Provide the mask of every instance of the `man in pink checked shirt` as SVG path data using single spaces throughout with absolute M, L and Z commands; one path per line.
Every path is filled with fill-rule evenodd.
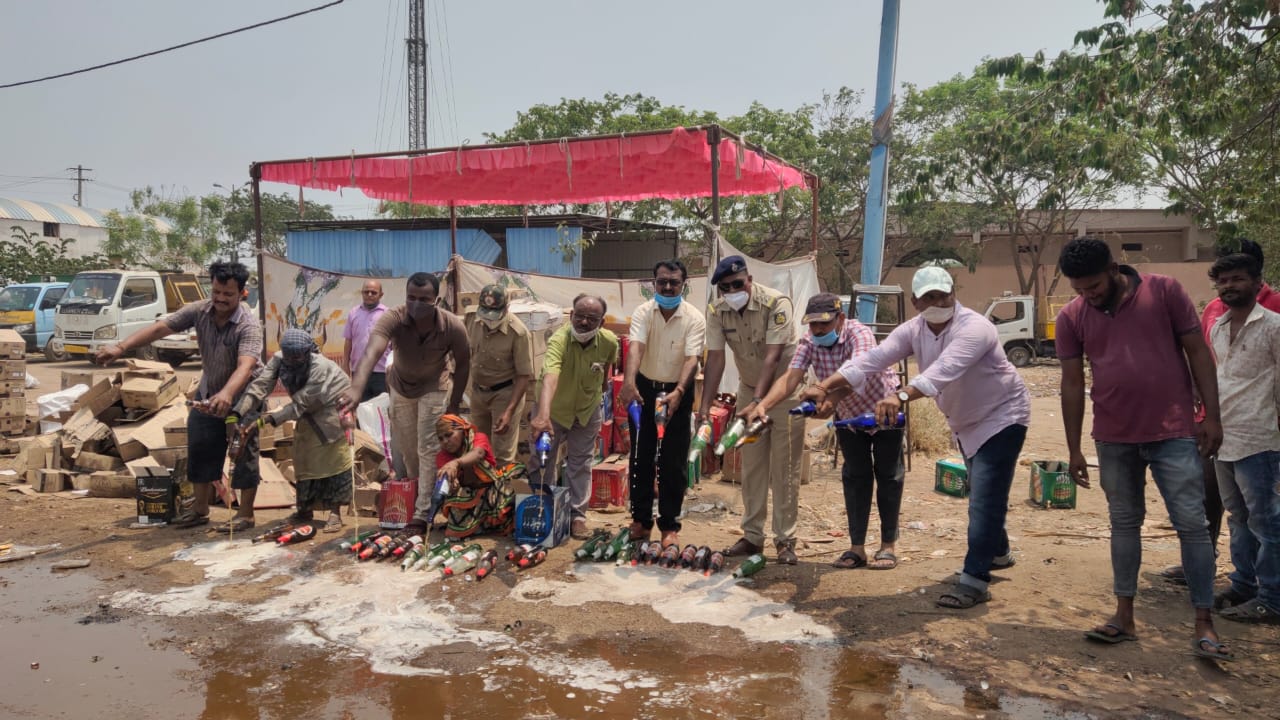
M 924 397 L 933 397 L 957 439 L 966 464 L 970 484 L 968 546 L 963 569 L 953 588 L 939 596 L 937 606 L 950 609 L 966 609 L 990 600 L 990 570 L 1014 564 L 1005 525 L 1010 488 L 1030 419 L 1030 396 L 1020 376 L 1006 358 L 994 326 L 984 316 L 956 303 L 953 278 L 942 267 L 921 267 L 913 276 L 911 301 L 919 314 L 897 327 L 881 345 L 848 361 L 832 376 L 801 393 L 804 398 L 820 401 L 833 391 L 848 385 L 855 390 L 907 357 L 915 356 L 921 372 L 905 388 L 878 401 L 875 412 L 882 424 L 891 426 L 905 403 Z
M 841 475 L 851 547 L 832 564 L 838 568 L 893 569 L 898 563 L 894 552 L 904 483 L 903 464 L 903 430 L 885 427 L 868 433 L 847 427 L 835 431 L 844 461 Z M 749 415 L 751 421 L 768 418 L 768 412 L 793 394 L 811 367 L 818 378 L 833 376 L 844 363 L 877 347 L 875 337 L 868 327 L 844 315 L 840 298 L 830 292 L 813 296 L 808 302 L 802 321 L 809 326 L 810 333 L 801 338 L 783 381 L 776 384 Z M 850 387 L 830 392 L 819 406 L 816 416 L 825 418 L 834 412 L 837 419 L 846 419 L 874 411 L 878 400 L 897 391 L 897 374 L 892 369 L 870 377 L 863 388 L 855 392 Z M 873 558 L 868 558 L 865 546 L 873 495 L 878 507 L 881 524 L 880 546 Z
M 351 375 L 361 359 L 368 344 L 370 334 L 377 321 L 388 308 L 381 302 L 383 291 L 380 281 L 368 280 L 362 285 L 361 304 L 350 309 L 344 331 L 344 348 L 341 366 L 344 371 Z M 386 376 L 386 365 L 392 349 L 390 344 L 374 367 L 361 398 L 362 403 L 387 391 Z

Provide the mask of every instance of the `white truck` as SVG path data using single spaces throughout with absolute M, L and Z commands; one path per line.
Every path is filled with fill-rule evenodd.
M 101 270 L 82 272 L 76 275 L 57 307 L 53 337 L 45 354 L 54 360 L 68 356 L 89 358 L 101 346 L 121 341 L 188 303 L 203 300 L 206 296 L 196 277 L 187 273 L 161 273 L 153 271 Z M 136 356 L 143 359 L 165 361 L 176 366 L 198 353 L 195 332 L 174 333 L 153 344 L 135 349 Z
M 1039 303 L 1030 295 L 1015 295 L 1007 291 L 1003 296 L 992 299 L 984 314 L 997 328 L 999 340 L 1010 362 L 1017 367 L 1023 367 L 1031 363 L 1033 359 L 1057 357 L 1054 342 L 1056 317 L 1061 308 L 1072 300 L 1072 296 L 1053 296 L 1042 299 Z

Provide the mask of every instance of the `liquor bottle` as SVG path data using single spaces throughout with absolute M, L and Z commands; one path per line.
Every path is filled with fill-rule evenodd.
M 835 421 L 833 425 L 838 428 L 848 428 L 854 430 L 869 430 L 888 427 L 897 428 L 901 428 L 905 426 L 905 414 L 899 412 L 892 426 L 887 426 L 881 425 L 875 413 L 864 413 L 852 418 Z
M 654 411 L 654 419 L 658 441 L 663 439 L 667 422 L 669 418 L 669 412 L 665 401 L 668 394 L 664 392 L 660 392 L 655 400 Z
M 392 556 L 396 558 L 401 557 L 415 546 L 422 544 L 423 540 L 421 536 L 416 535 L 408 538 L 398 544 L 392 551 Z
M 376 556 L 383 547 L 393 542 L 392 536 L 388 534 L 382 534 L 363 545 L 357 556 L 361 561 L 365 561 Z
M 796 415 L 808 417 L 816 414 L 817 410 L 817 405 L 813 401 L 807 400 L 788 411 L 790 415 Z
M 722 551 L 713 551 L 709 558 L 707 568 L 704 573 L 705 577 L 720 572 L 724 567 L 725 557 Z
M 743 578 L 753 575 L 759 571 L 764 567 L 766 562 L 763 554 L 758 553 L 747 557 L 737 569 L 733 573 L 733 578 Z
M 375 562 L 382 562 L 390 558 L 394 557 L 393 552 L 403 544 L 404 540 L 403 536 L 394 536 L 391 542 L 381 547 L 376 553 Z
M 294 529 L 298 526 L 293 523 L 284 523 L 262 533 L 252 538 L 251 543 L 254 544 L 276 539 L 281 535 Z
M 637 550 L 637 544 L 629 542 L 622 547 L 615 560 L 615 565 L 619 567 L 634 564 L 634 560 Z
M 630 527 L 623 527 L 613 539 L 603 549 L 601 559 L 605 561 L 611 560 L 618 556 L 624 547 L 630 544 Z
M 697 546 L 688 543 L 680 553 L 680 565 L 682 569 L 687 569 L 692 566 L 698 550 Z
M 379 533 L 379 530 L 378 529 L 368 530 L 356 536 L 354 540 L 343 540 L 338 546 L 339 550 L 344 551 L 350 551 L 353 547 Z
M 632 567 L 639 565 L 647 556 L 651 542 L 647 541 L 642 541 L 636 546 L 634 551 L 631 556 L 630 563 Z
M 652 565 L 658 562 L 662 552 L 662 548 L 660 542 L 654 541 L 649 543 L 648 548 L 644 556 L 644 565 Z
M 506 560 L 513 562 L 518 563 L 521 558 L 534 550 L 534 546 L 525 544 L 515 546 L 508 551 L 506 555 Z
M 489 550 L 476 562 L 476 580 L 480 581 L 496 570 L 498 559 L 498 555 L 496 550 Z
M 466 548 L 458 544 L 454 544 L 447 548 L 443 551 L 429 558 L 425 568 L 430 569 L 441 566 L 453 558 L 462 554 Z
M 690 569 L 697 571 L 702 571 L 706 569 L 712 553 L 710 547 L 705 545 L 697 549 Z
M 404 553 L 401 562 L 401 568 L 402 572 L 406 571 L 420 559 L 426 550 L 424 543 L 418 541 L 414 546 Z
M 679 560 L 680 550 L 679 546 L 672 544 L 663 549 L 659 558 L 659 566 L 665 568 L 673 568 L 678 564 Z
M 628 417 L 632 427 L 638 430 L 641 424 L 642 404 L 637 400 L 632 400 L 627 406 Z
M 545 468 L 547 465 L 547 456 L 552 449 L 552 434 L 545 432 L 538 433 L 538 438 L 534 442 L 534 452 L 538 453 L 539 468 Z
M 697 461 L 701 454 L 710 442 L 713 428 L 710 422 L 704 421 L 698 428 L 691 442 L 688 458 L 689 464 Z
M 766 418 L 765 420 L 756 420 L 747 427 L 742 437 L 738 441 L 735 447 L 741 447 L 741 446 L 754 443 L 760 440 L 770 423 Z
M 585 560 L 593 557 L 597 549 L 609 540 L 609 536 L 606 531 L 596 530 L 580 547 L 575 553 L 575 560 Z M 518 561 L 518 557 L 514 559 Z
M 291 544 L 305 541 L 314 537 L 316 533 L 315 526 L 308 524 L 293 529 L 281 535 L 277 538 L 277 544 L 282 545 Z
M 714 451 L 717 456 L 721 456 L 729 449 L 736 447 L 746 430 L 746 423 L 744 418 L 737 418 L 722 435 Z
M 519 568 L 523 570 L 541 564 L 547 557 L 547 549 L 539 547 L 532 552 L 522 557 L 519 563 Z
M 483 550 L 479 544 L 472 544 L 465 549 L 461 554 L 447 561 L 442 569 L 443 575 L 447 577 L 461 574 L 474 567 L 476 563 L 483 554 Z
M 356 542 L 351 544 L 350 551 L 358 556 L 360 552 L 376 542 L 382 536 L 387 534 L 380 530 L 375 530 L 367 536 L 361 538 Z

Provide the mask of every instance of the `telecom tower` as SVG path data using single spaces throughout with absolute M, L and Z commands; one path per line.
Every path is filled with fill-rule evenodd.
M 407 40 L 409 149 L 421 149 L 427 147 L 427 46 L 425 30 L 425 0 L 409 0 L 409 36 Z

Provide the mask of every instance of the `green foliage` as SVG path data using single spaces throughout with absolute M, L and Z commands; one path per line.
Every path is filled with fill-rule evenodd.
M 320 221 L 335 219 L 330 205 L 304 200 L 301 213 L 297 199 L 286 193 L 260 193 L 260 202 L 264 249 L 270 253 L 281 255 L 285 254 L 285 223 L 304 219 Z M 255 254 L 254 215 L 252 194 L 244 185 L 231 189 L 228 196 L 208 195 L 205 199 L 217 198 L 225 204 L 220 223 L 223 234 L 217 256 L 233 260 L 240 260 Z
M 97 254 L 81 257 L 72 257 L 68 255 L 76 240 L 72 238 L 44 238 L 15 225 L 10 227 L 10 239 L 0 241 L 0 287 L 17 282 L 23 282 L 33 277 L 73 275 L 83 270 L 99 268 L 106 265 L 105 259 Z
M 190 197 L 171 199 L 160 196 L 150 187 L 132 191 L 130 209 L 125 213 L 110 210 L 107 214 L 108 239 L 102 250 L 107 257 L 118 258 L 127 266 L 160 269 L 177 268 L 192 264 L 203 264 L 218 251 L 221 216 L 225 207 L 221 197 L 214 195 L 201 198 Z M 165 231 L 151 218 L 161 218 L 172 225 L 172 230 Z

